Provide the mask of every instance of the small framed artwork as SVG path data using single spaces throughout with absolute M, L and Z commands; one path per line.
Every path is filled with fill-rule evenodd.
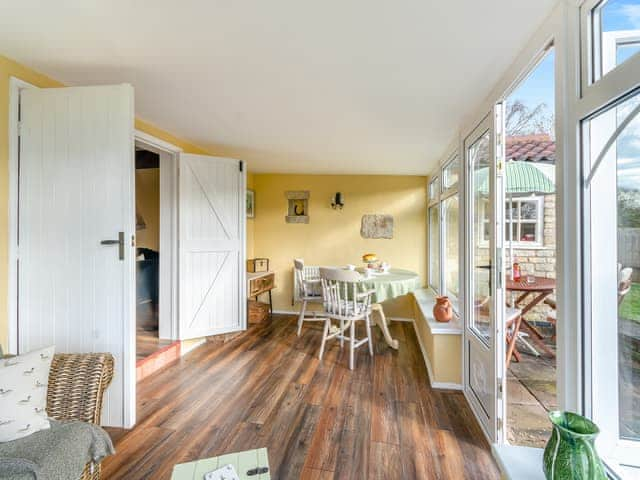
M 247 218 L 254 218 L 255 216 L 255 191 L 250 189 L 247 189 L 246 196 L 246 214 Z

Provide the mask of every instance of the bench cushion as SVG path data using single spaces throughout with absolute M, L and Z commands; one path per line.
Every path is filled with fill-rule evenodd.
M 30 435 L 37 431 L 50 428 L 45 410 L 48 380 L 50 368 L 55 348 L 52 346 L 18 356 L 4 359 L 0 361 L 0 442 L 6 442 Z

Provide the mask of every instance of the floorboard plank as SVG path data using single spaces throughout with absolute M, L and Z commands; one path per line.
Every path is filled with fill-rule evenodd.
M 499 475 L 485 439 L 461 393 L 432 390 L 411 323 L 390 322 L 392 336 L 401 339 L 399 352 L 387 347 L 378 328 L 374 329 L 374 357 L 370 357 L 365 345 L 357 351 L 355 370 L 348 370 L 348 347 L 341 349 L 338 342 L 329 343 L 322 361 L 317 358 L 320 342 L 320 324 L 306 324 L 300 337 L 296 336 L 296 317 L 275 315 L 272 321 L 252 326 L 247 332 L 222 342 L 209 342 L 141 382 L 138 391 L 138 425 L 130 431 L 109 429 L 118 453 L 104 461 L 104 479 L 170 479 L 174 464 L 231 452 L 264 447 L 268 448 L 272 479 L 386 479 L 441 478 L 498 479 Z

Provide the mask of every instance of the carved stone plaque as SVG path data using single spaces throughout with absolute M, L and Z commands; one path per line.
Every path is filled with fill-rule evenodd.
M 362 216 L 360 233 L 363 238 L 374 239 L 393 239 L 394 220 L 392 215 L 378 214 L 366 214 Z
M 288 214 L 285 218 L 286 223 L 309 223 L 309 215 L 308 211 L 309 207 L 309 203 L 308 203 L 310 195 L 309 191 L 288 191 L 284 193 L 288 202 Z

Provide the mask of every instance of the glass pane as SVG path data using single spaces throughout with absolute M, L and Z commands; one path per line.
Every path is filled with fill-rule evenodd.
M 443 185 L 445 190 L 454 186 L 458 183 L 459 173 L 459 159 L 457 155 L 443 170 Z
M 436 177 L 435 179 L 430 182 L 429 189 L 429 200 L 434 200 L 437 198 L 439 191 L 439 187 L 438 178 Z
M 593 11 L 595 42 L 598 42 L 601 59 L 601 71 L 597 77 L 604 76 L 618 65 L 622 64 L 640 50 L 640 0 L 608 0 L 599 4 Z
M 520 228 L 520 242 L 536 242 L 536 223 L 521 223 Z
M 625 102 L 602 113 L 588 122 L 591 166 L 590 200 L 592 213 L 590 231 L 592 248 L 591 255 L 591 298 L 592 324 L 595 331 L 604 331 L 615 327 L 617 333 L 604 347 L 614 352 L 617 341 L 618 426 L 621 439 L 640 441 L 640 116 L 637 109 L 640 105 L 640 93 Z M 611 147 L 604 151 L 602 149 L 616 133 L 617 128 L 625 121 L 631 121 L 617 135 Z M 612 319 L 607 313 L 617 310 L 617 319 Z M 594 383 L 609 381 L 594 377 Z M 614 217 L 606 213 L 618 211 Z
M 439 216 L 439 206 L 437 205 L 430 208 L 429 209 L 429 273 L 430 284 L 438 293 L 440 289 L 440 260 L 439 237 L 439 229 L 440 225 Z
M 506 224 L 505 229 L 506 241 L 512 241 L 517 242 L 518 240 L 518 222 L 514 222 L 511 229 L 512 237 L 509 237 L 509 223 Z
M 533 220 L 537 219 L 538 202 L 534 201 L 522 201 L 520 205 L 521 206 L 520 211 L 521 216 L 520 218 L 524 219 Z
M 623 63 L 632 56 L 640 51 L 640 43 L 633 42 L 626 44 L 621 44 L 617 45 L 616 64 L 620 65 L 619 64 Z
M 517 220 L 519 217 L 518 203 L 514 201 L 514 202 L 511 203 L 507 202 L 506 204 L 505 213 L 505 217 L 507 221 L 513 220 Z
M 445 276 L 446 294 L 457 299 L 459 296 L 459 251 L 458 247 L 459 243 L 459 196 L 456 194 L 446 199 L 443 203 L 443 223 L 445 227 L 444 236 L 445 255 L 444 257 L 445 263 L 444 268 Z
M 491 204 L 489 200 L 490 170 L 490 135 L 488 130 L 484 135 L 477 140 L 469 149 L 469 160 L 472 167 L 471 181 L 472 185 L 473 245 L 474 249 L 471 266 L 473 278 L 472 300 L 474 308 L 471 317 L 471 328 L 487 345 L 492 335 L 490 311 L 491 297 L 491 287 L 490 282 L 491 266 L 489 245 L 482 240 L 490 238 L 489 233 L 490 223 L 485 221 L 485 216 L 490 219 Z

